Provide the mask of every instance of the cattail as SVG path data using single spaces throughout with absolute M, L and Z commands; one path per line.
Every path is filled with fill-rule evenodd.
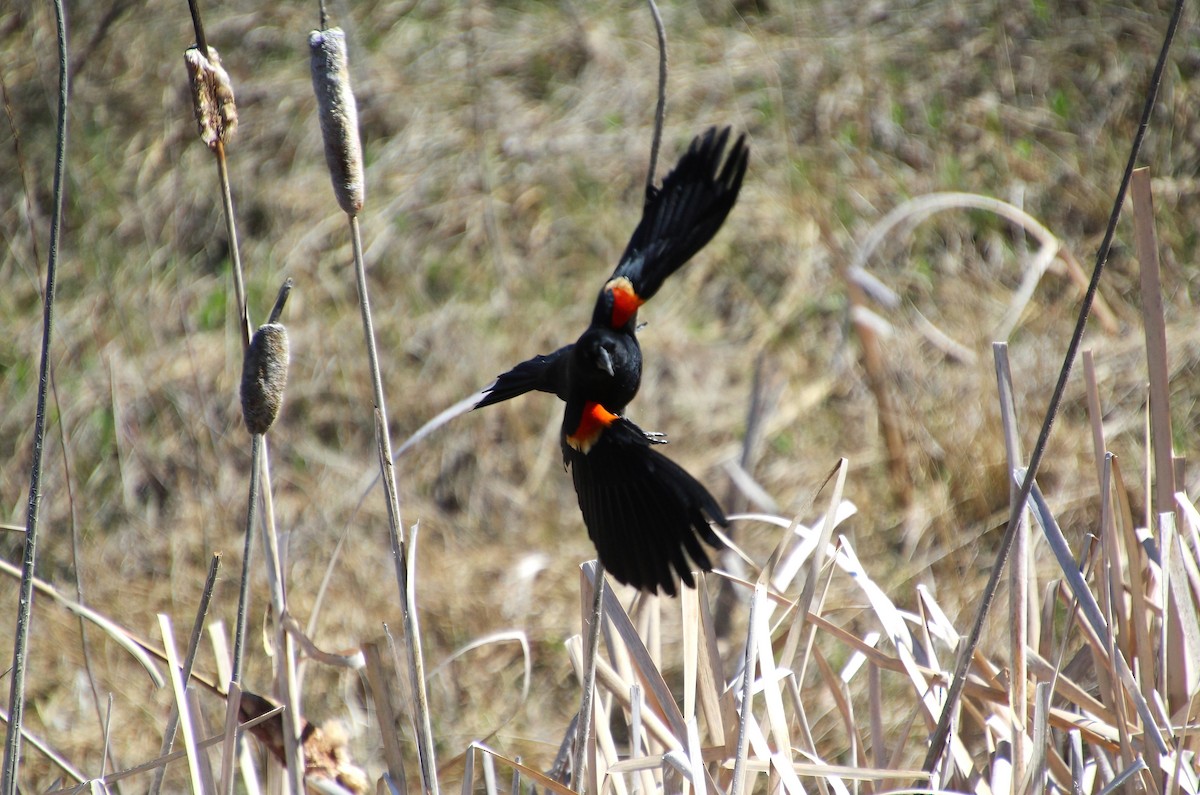
M 357 215 L 363 207 L 365 199 L 365 184 L 358 127 L 356 103 L 350 83 L 345 35 L 339 27 L 312 32 L 309 39 L 313 87 L 316 95 L 326 158 L 336 198 L 342 209 L 349 215 Z
M 219 55 L 213 47 L 208 48 L 209 57 L 205 59 L 194 45 L 185 51 L 185 59 L 192 91 L 193 107 L 201 138 L 208 147 L 215 150 L 218 143 L 228 144 L 237 128 L 237 114 L 233 91 L 228 74 L 221 65 Z
M 289 346 L 286 328 L 275 320 L 263 325 L 255 332 L 245 353 L 241 387 L 241 398 L 244 422 L 251 434 L 265 434 L 274 422 L 280 409 L 286 384 L 289 355 Z

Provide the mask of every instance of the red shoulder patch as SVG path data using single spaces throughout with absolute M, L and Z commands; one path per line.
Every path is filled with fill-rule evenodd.
M 636 292 L 631 282 L 627 277 L 622 276 L 611 280 L 606 284 L 604 289 L 612 295 L 613 305 L 611 316 L 611 324 L 613 328 L 622 328 L 634 316 L 644 301 Z
M 569 446 L 581 453 L 586 454 L 609 426 L 618 419 L 618 415 L 611 413 L 598 403 L 588 401 L 585 405 L 582 416 L 576 430 L 567 436 L 566 440 Z

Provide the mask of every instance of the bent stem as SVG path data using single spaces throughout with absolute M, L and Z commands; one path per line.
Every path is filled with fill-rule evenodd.
M 665 118 L 666 84 L 668 77 L 668 63 L 665 27 L 655 0 L 646 0 L 654 23 L 659 51 L 657 96 L 655 114 L 655 125 L 652 140 L 651 152 L 646 181 L 647 200 L 652 189 L 653 189 Z

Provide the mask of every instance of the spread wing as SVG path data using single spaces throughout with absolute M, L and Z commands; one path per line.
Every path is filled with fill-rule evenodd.
M 620 327 L 631 319 L 640 305 L 651 298 L 668 278 L 709 242 L 721 227 L 736 201 L 748 165 L 748 151 L 744 135 L 738 137 L 726 156 L 725 149 L 732 130 L 712 128 L 695 139 L 659 188 L 648 189 L 642 217 L 615 270 L 599 296 L 592 321 Z
M 725 547 L 709 525 L 709 520 L 726 527 L 727 519 L 712 495 L 689 473 L 653 448 L 646 434 L 626 418 L 585 410 L 574 431 L 564 433 L 563 454 L 570 467 L 583 518 L 605 569 L 621 582 L 651 592 L 659 590 L 674 596 L 677 578 L 689 587 L 694 587 L 693 568 L 710 571 L 713 565 L 701 540 L 718 549 Z

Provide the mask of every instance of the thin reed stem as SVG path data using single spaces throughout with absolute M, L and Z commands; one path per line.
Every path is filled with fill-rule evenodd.
M 75 583 L 76 600 L 80 605 L 85 603 L 82 566 L 82 556 L 80 550 L 80 534 L 73 483 L 72 467 L 66 423 L 58 422 L 59 442 L 62 449 L 64 484 L 68 503 L 71 546 L 71 565 Z M 89 690 L 98 721 L 103 731 L 107 732 L 107 724 L 92 663 L 86 619 L 78 615 L 77 620 L 79 629 L 84 671 L 89 686 Z M 50 388 L 56 414 L 62 418 L 64 412 L 53 370 L 51 370 Z M 102 770 L 107 770 L 107 764 L 110 757 L 106 748 Z M 119 761 L 114 759 L 114 765 L 119 766 Z
M 261 449 L 264 439 L 263 434 L 252 434 L 250 479 L 241 573 L 239 584 L 239 594 L 236 617 L 233 652 L 226 708 L 228 725 L 230 720 L 229 715 L 237 715 L 239 710 L 248 616 L 250 574 L 254 545 L 254 530 L 261 483 Z M 232 795 L 234 777 L 231 772 L 240 747 L 241 739 L 240 734 L 233 742 L 231 751 L 222 760 L 222 778 L 224 793 Z
M 208 49 L 207 41 L 202 20 L 196 0 L 189 0 L 188 4 L 196 38 L 196 44 L 202 54 L 207 57 Z
M 252 331 L 248 312 L 243 271 L 240 254 L 233 203 L 224 144 L 223 140 L 217 139 L 212 143 L 212 150 L 216 158 L 227 236 L 229 244 L 243 344 L 243 348 L 248 347 Z M 197 0 L 189 0 L 189 9 L 193 24 L 197 49 L 204 59 L 209 59 L 209 49 Z
M 646 182 L 647 198 L 654 184 L 665 118 L 666 86 L 668 70 L 667 41 L 663 22 L 655 0 L 647 0 L 655 27 L 659 50 L 658 83 L 654 130 L 649 165 Z
M 213 555 L 192 630 L 187 651 L 183 663 L 182 678 L 185 688 L 190 679 L 213 592 L 220 563 L 220 553 Z M 167 721 L 159 756 L 165 756 L 171 752 L 175 740 L 180 715 L 177 706 L 173 705 Z M 166 767 L 156 768 L 149 792 L 154 795 L 160 791 Z
M 955 671 L 939 721 L 933 734 L 923 766 L 925 772 L 932 772 L 943 755 L 949 735 L 951 719 L 957 709 L 969 667 L 982 634 L 982 629 L 993 601 L 1019 526 L 1019 520 L 1026 508 L 1071 371 L 1112 245 L 1116 228 L 1153 110 L 1169 52 L 1177 31 L 1184 4 L 1183 0 L 1176 0 L 1146 96 L 1139 125 L 1113 206 L 1104 237 L 1097 253 L 1096 262 L 1060 372 L 1019 493 L 1012 503 L 1005 532 L 970 631 L 959 651 Z
M 44 302 L 43 334 L 40 358 L 38 395 L 33 438 L 33 448 L 22 573 L 19 592 L 10 686 L 9 715 L 3 769 L 0 779 L 0 791 L 6 795 L 16 795 L 25 702 L 25 687 L 39 524 L 47 402 L 49 389 L 50 350 L 53 330 L 53 313 L 61 229 L 67 136 L 67 116 L 69 89 L 66 23 L 62 0 L 54 0 L 59 76 L 58 110 L 52 217 Z
M 1022 512 L 1013 545 L 1014 559 L 1009 578 L 1009 604 L 1011 620 L 1009 636 L 1011 674 L 1008 685 L 1012 719 L 1015 729 L 1012 733 L 1014 781 L 1021 782 L 1025 780 L 1027 763 L 1025 748 L 1028 738 L 1026 731 L 1027 725 L 1028 683 L 1026 650 L 1029 642 L 1029 554 L 1030 532 L 1027 512 Z M 1002 426 L 1005 444 L 1007 472 L 1012 472 L 1022 465 L 1022 456 L 1007 343 L 994 342 L 993 353 Z M 1010 500 L 1017 496 L 1017 487 L 1010 477 Z
M 746 762 L 749 745 L 749 724 L 752 717 L 752 687 L 755 680 L 754 672 L 757 662 L 757 644 L 756 633 L 760 631 L 759 622 L 759 615 L 766 592 L 765 584 L 761 581 L 756 584 L 749 608 L 747 637 L 742 662 L 742 680 L 740 684 L 740 695 L 738 731 L 734 764 L 730 793 L 734 795 L 741 795 L 745 792 L 748 773 Z
M 253 549 L 253 530 L 257 517 L 257 508 L 261 486 L 261 448 L 264 435 L 254 434 L 252 438 L 250 479 L 242 563 L 242 574 L 239 585 L 239 599 L 236 617 L 231 681 L 241 684 L 245 642 L 249 592 L 250 568 Z
M 221 193 L 234 280 L 236 298 L 238 303 L 239 323 L 244 348 L 248 347 L 252 332 L 248 311 L 243 268 L 241 262 L 233 203 L 224 144 L 218 140 L 215 152 L 221 189 Z

